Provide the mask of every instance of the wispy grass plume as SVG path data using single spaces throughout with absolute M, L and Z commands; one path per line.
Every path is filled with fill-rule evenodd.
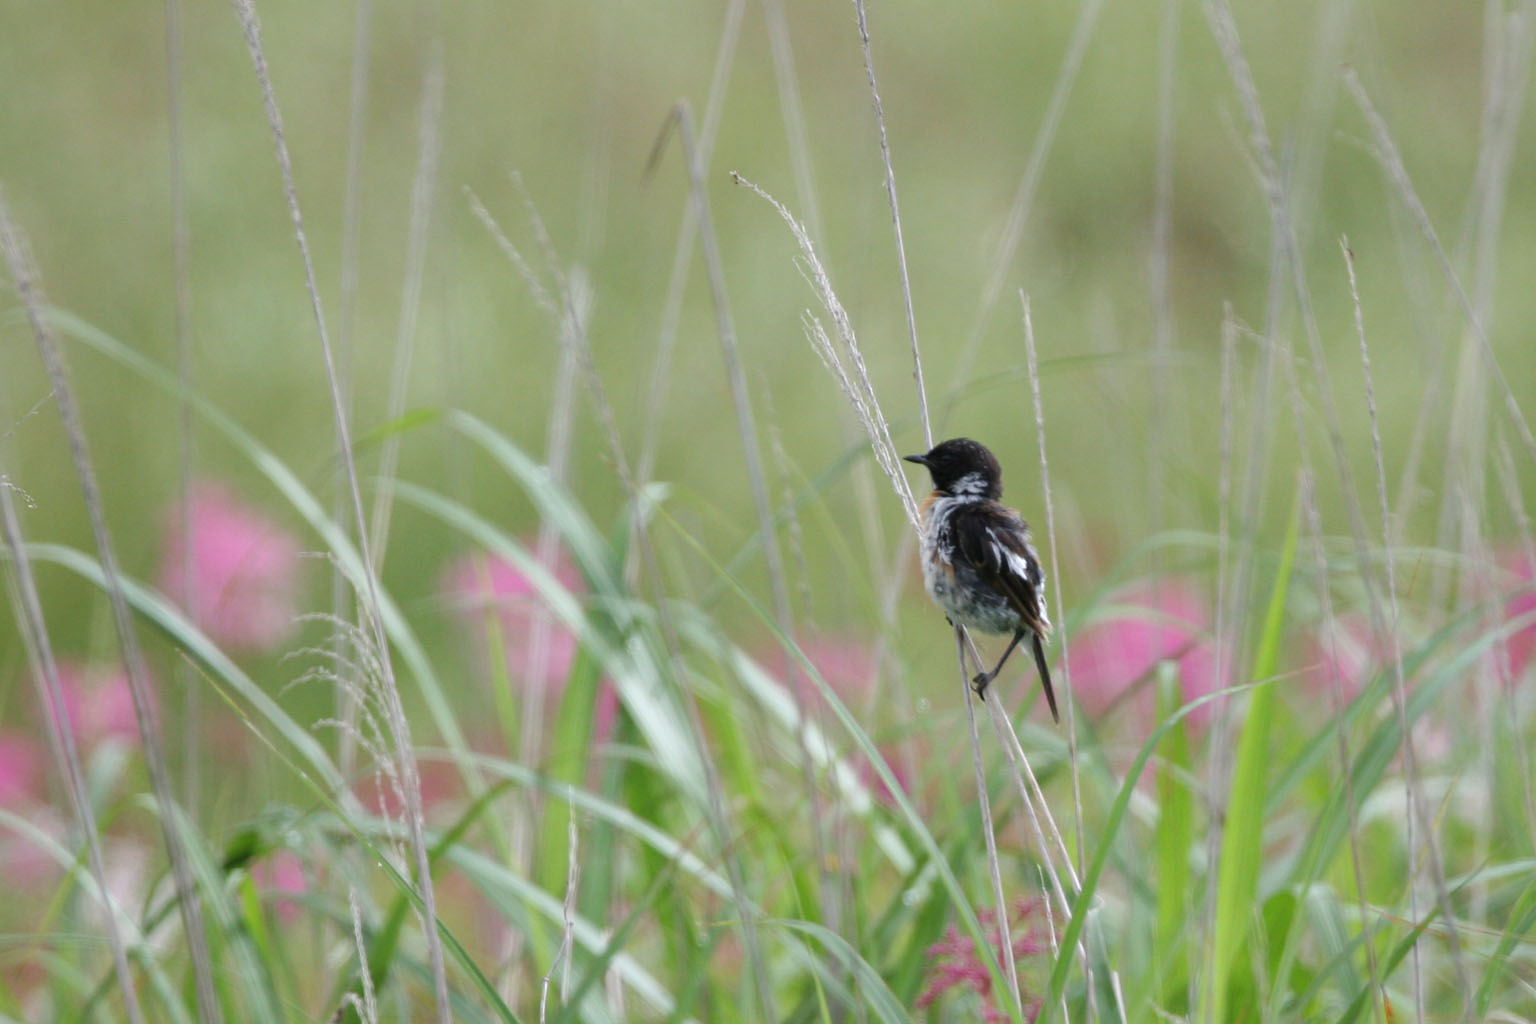
M 177 895 L 176 903 L 186 932 L 200 1012 L 204 1020 L 217 1024 L 223 1020 L 214 985 L 212 960 L 199 899 L 182 836 L 175 824 L 175 802 L 159 724 L 155 717 L 147 668 L 136 629 L 123 589 L 122 576 L 107 525 L 95 467 L 90 455 L 84 427 L 63 354 L 45 316 L 46 300 L 37 281 L 25 241 L 0 194 L 0 244 L 52 388 L 92 532 L 119 645 L 128 678 L 137 730 L 142 744 Z
M 900 457 L 893 442 L 848 315 L 832 288 L 830 280 L 803 225 L 777 199 L 738 173 L 732 172 L 733 180 L 751 190 L 771 205 L 789 227 L 799 247 L 803 270 L 832 326 L 837 339 L 836 345 L 818 318 L 808 313 L 804 321 L 808 340 L 843 390 L 869 437 L 877 463 L 890 481 L 914 528 L 918 525 L 917 504 L 900 465 Z
M 446 971 L 437 926 L 436 902 L 427 848 L 418 769 L 415 761 L 409 724 L 398 691 L 382 614 L 356 464 L 353 455 L 348 411 L 327 328 L 293 175 L 292 163 L 263 48 L 254 0 L 233 0 L 265 108 L 318 333 L 322 357 L 329 388 L 338 447 L 351 500 L 352 514 L 362 566 L 362 593 L 366 600 L 364 614 L 378 651 L 396 757 L 405 780 L 406 814 L 424 918 L 422 928 L 428 951 L 439 1023 L 447 1024 L 451 1018 Z
M 885 118 L 875 72 L 864 0 L 853 0 L 866 74 L 876 120 L 885 179 L 885 188 L 892 219 L 901 288 L 910 341 L 918 409 L 926 450 L 933 447 L 934 437 L 930 419 L 909 276 L 898 198 Z M 1000 909 L 1000 919 L 1006 929 L 1006 914 Z
M 97 825 L 52 646 L 16 511 L 9 477 L 0 472 L 0 513 L 10 568 L 7 578 L 31 674 L 36 685 L 39 706 L 48 709 L 46 716 L 54 748 L 78 824 L 86 842 L 91 877 L 105 911 L 103 921 L 125 1012 L 131 1024 L 143 1024 L 145 1019 L 136 990 L 105 869 Z M 0 232 L 10 233 L 8 214 L 0 200 Z
M 1344 80 L 1367 122 L 1375 147 L 1375 155 L 1413 220 L 1436 257 L 1458 303 L 1462 309 L 1487 367 L 1503 398 L 1507 413 L 1531 458 L 1536 461 L 1536 440 L 1488 338 L 1483 321 L 1466 292 L 1460 278 L 1440 242 L 1432 221 L 1415 188 L 1385 122 L 1375 108 L 1353 69 L 1345 69 Z
M 655 463 L 681 313 L 692 259 L 697 212 L 693 202 L 683 203 L 679 230 L 675 244 L 648 391 L 640 451 L 636 461 L 636 478 L 643 481 L 650 479 Z M 699 162 L 706 171 L 710 167 L 731 73 L 735 63 L 746 7 L 746 0 L 731 0 L 726 7 L 697 140 Z
M 764 561 L 767 570 L 776 620 L 781 632 L 792 639 L 796 634 L 775 518 L 768 493 L 757 428 L 743 367 L 708 200 L 703 166 L 699 158 L 689 106 L 684 102 L 674 108 L 680 139 L 688 169 L 691 199 L 696 209 L 699 241 L 716 315 L 716 329 L 737 422 L 737 428 L 758 523 Z M 829 922 L 836 931 L 841 919 L 839 903 L 827 871 L 828 842 L 822 804 L 808 751 L 802 745 L 800 760 L 803 786 L 807 797 L 814 854 L 821 873 L 819 892 Z M 791 684 L 791 692 L 804 713 L 803 687 Z

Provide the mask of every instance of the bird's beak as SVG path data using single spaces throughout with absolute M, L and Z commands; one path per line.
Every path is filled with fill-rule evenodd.
M 909 455 L 903 457 L 905 461 L 911 462 L 926 466 L 928 463 L 927 455 Z

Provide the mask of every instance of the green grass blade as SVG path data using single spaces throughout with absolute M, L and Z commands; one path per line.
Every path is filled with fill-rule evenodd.
M 908 1024 L 912 1019 L 905 1006 L 899 1001 L 876 969 L 842 936 L 819 924 L 803 921 L 768 919 L 764 924 L 802 933 L 813 938 L 825 948 L 842 968 L 851 972 L 863 1001 L 874 1013 L 874 1018 L 884 1024 Z
M 490 900 L 510 912 L 530 909 L 558 926 L 564 924 L 564 907 L 561 899 L 523 877 L 461 843 L 446 851 L 447 858 Z M 613 969 L 635 995 L 656 1014 L 670 1014 L 676 1003 L 664 983 L 629 953 L 616 953 L 611 959 Z M 602 955 L 607 944 L 605 929 L 577 914 L 572 923 L 572 939 L 584 954 Z
M 1497 984 L 1509 965 L 1509 961 L 1517 946 L 1525 945 L 1528 950 L 1536 941 L 1536 880 L 1533 880 L 1519 896 L 1507 917 L 1507 923 L 1499 942 L 1486 962 L 1482 981 L 1475 996 L 1476 1016 L 1480 1019 L 1486 1019 L 1498 990 Z
M 1196 902 L 1189 856 L 1195 840 L 1196 816 L 1195 797 L 1188 780 L 1193 776 L 1188 730 L 1182 719 L 1175 722 L 1160 747 L 1157 786 L 1159 812 L 1154 834 L 1156 920 L 1153 991 L 1160 1005 L 1177 1011 L 1184 1005 L 1188 970 L 1186 926 Z M 1159 720 L 1172 717 L 1182 701 L 1176 666 L 1166 662 L 1159 669 L 1158 690 Z
M 334 521 L 297 475 L 271 451 L 226 414 L 197 393 L 186 390 L 175 375 L 98 328 L 70 314 L 54 311 L 50 317 L 62 330 L 123 365 L 161 389 L 185 401 L 201 419 L 216 430 L 271 483 L 320 538 L 355 591 L 365 592 L 368 570 L 346 530 Z M 461 754 L 468 748 L 455 716 L 425 652 L 401 612 L 378 580 L 374 584 L 388 638 L 411 673 L 445 744 Z M 478 780 L 466 774 L 466 782 L 472 792 L 478 789 Z
M 396 497 L 429 513 L 513 566 L 527 578 L 550 613 L 591 651 L 618 688 L 625 705 L 668 776 L 701 807 L 706 802 L 706 784 L 700 756 L 675 701 L 669 699 L 662 681 L 662 663 L 636 627 L 624 632 L 618 623 L 609 628 L 587 615 L 579 601 L 524 547 L 465 506 L 432 491 L 403 482 L 394 483 Z M 566 539 L 578 538 L 592 562 L 582 564 L 589 581 L 606 585 L 611 589 L 593 595 L 593 601 L 609 613 L 609 618 L 627 618 L 634 627 L 647 622 L 642 610 L 624 593 L 605 556 L 606 544 L 597 533 L 577 524 L 565 523 Z M 561 505 L 562 494 L 546 495 L 546 502 Z M 580 511 L 569 513 L 585 520 Z M 551 483 L 545 490 L 558 491 Z
M 1275 712 L 1276 694 L 1274 687 L 1258 687 L 1250 697 L 1236 751 L 1234 775 L 1226 807 L 1226 817 L 1218 863 L 1214 932 L 1208 952 L 1208 978 L 1204 981 L 1208 1002 L 1202 1020 L 1225 1022 L 1227 993 L 1253 918 L 1266 814 L 1266 782 L 1271 763 L 1269 738 Z M 1284 612 L 1299 532 L 1299 502 L 1294 506 L 1257 645 L 1251 679 L 1270 679 L 1276 672 L 1285 617 Z
M 1099 841 L 1081 881 L 1081 887 L 1072 904 L 1070 917 L 1058 943 L 1059 951 L 1042 1004 L 1041 1021 L 1051 1020 L 1065 987 L 1068 973 L 1077 961 L 1075 949 L 1083 934 L 1089 914 L 1097 898 L 1098 885 L 1114 850 L 1119 830 L 1126 822 L 1131 801 L 1142 773 L 1166 735 L 1198 709 L 1209 703 L 1251 691 L 1262 690 L 1274 680 L 1262 680 L 1210 693 L 1186 704 L 1173 716 L 1163 721 L 1148 738 L 1127 770 L 1099 831 Z
M 121 582 L 128 604 L 145 622 L 164 635 L 203 669 L 225 685 L 275 728 L 301 758 L 301 770 L 312 774 L 312 781 L 330 793 L 343 787 L 343 780 L 321 745 L 183 614 L 156 591 L 125 576 Z M 74 549 L 52 544 L 29 544 L 29 558 L 65 567 L 100 588 L 106 585 L 97 559 Z

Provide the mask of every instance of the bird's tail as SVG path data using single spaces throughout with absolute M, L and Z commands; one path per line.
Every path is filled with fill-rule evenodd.
M 1043 648 L 1041 637 L 1038 632 L 1033 632 L 1031 636 L 1031 642 L 1034 658 L 1044 691 L 1047 702 L 1055 723 L 1059 724 L 1059 716 L 1047 662 Z

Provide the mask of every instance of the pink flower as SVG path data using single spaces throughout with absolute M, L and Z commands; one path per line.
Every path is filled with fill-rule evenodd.
M 480 551 L 457 558 L 443 574 L 440 590 L 482 648 L 489 636 L 490 614 L 499 628 L 510 675 L 549 693 L 562 688 L 572 668 L 578 648 L 577 637 L 546 609 L 533 582 L 507 561 Z M 556 557 L 551 574 L 567 591 L 579 591 L 580 576 L 563 554 Z M 542 656 L 534 651 L 537 619 L 544 616 L 545 628 Z
M 992 1000 L 992 977 L 977 952 L 975 939 L 962 935 L 954 925 L 946 926 L 943 939 L 928 948 L 928 985 L 916 999 L 915 1009 L 926 1009 L 950 989 L 970 989 L 981 997 L 984 1010 L 984 1020 L 988 1022 L 1004 1021 L 1008 1017 Z M 1011 945 L 1016 963 L 1049 950 L 1040 926 L 1032 921 L 1042 905 L 1036 900 L 1020 899 L 1012 907 Z M 979 911 L 977 916 L 1000 964 L 1003 964 L 1003 943 L 995 912 L 989 909 Z M 1033 1020 L 1039 1014 L 1040 1002 L 1026 1000 L 1025 1011 L 1027 1019 Z
M 87 665 L 63 660 L 58 667 L 64 703 L 77 744 L 88 750 L 104 740 L 111 739 L 134 741 L 138 738 L 138 725 L 128 675 L 120 665 Z M 156 714 L 158 709 L 152 706 L 150 714 Z
M 309 888 L 302 859 L 292 850 L 280 849 L 255 864 L 252 870 L 252 878 L 259 889 L 267 896 L 273 899 L 273 909 L 282 923 L 290 924 L 300 916 L 301 908 L 296 898 L 304 895 Z
M 239 502 L 229 491 L 216 483 L 202 482 L 194 486 L 185 523 L 180 502 L 171 506 L 159 579 L 160 588 L 187 613 L 213 641 L 231 650 L 271 651 L 293 632 L 297 613 L 298 539 L 256 511 Z
M 1368 623 L 1353 614 L 1337 617 L 1331 627 L 1324 623 L 1308 641 L 1311 653 L 1305 677 L 1309 685 L 1324 695 L 1331 694 L 1337 678 L 1346 699 L 1356 697 L 1386 659 Z
M 800 642 L 801 650 L 831 689 L 845 702 L 867 695 L 875 687 L 878 677 L 875 652 L 871 641 L 850 637 L 821 637 Z M 806 674 L 800 661 L 778 647 L 765 660 L 770 673 L 787 685 L 793 685 L 801 700 L 808 699 L 820 691 Z
M 1221 688 L 1226 674 L 1216 663 L 1216 647 L 1208 635 L 1212 620 L 1204 595 L 1190 583 L 1174 578 L 1130 586 L 1111 598 L 1113 614 L 1070 637 L 1069 661 L 1073 693 L 1091 713 L 1102 714 L 1139 684 L 1149 698 L 1153 688 L 1147 684 L 1154 669 L 1166 659 L 1177 663 L 1182 695 L 1185 703 Z M 1207 703 L 1191 713 L 1190 720 L 1197 724 L 1207 723 L 1214 709 Z
M 1536 652 L 1536 569 L 1521 550 L 1516 550 L 1502 560 L 1504 567 L 1513 573 L 1519 581 L 1516 589 L 1505 605 L 1504 613 L 1507 620 L 1530 617 L 1531 621 L 1510 636 L 1506 644 L 1512 679 L 1519 679 L 1531 664 Z
M 28 736 L 15 732 L 0 733 L 0 807 L 15 808 L 23 805 L 42 802 L 41 784 L 43 775 L 42 756 L 37 743 Z

